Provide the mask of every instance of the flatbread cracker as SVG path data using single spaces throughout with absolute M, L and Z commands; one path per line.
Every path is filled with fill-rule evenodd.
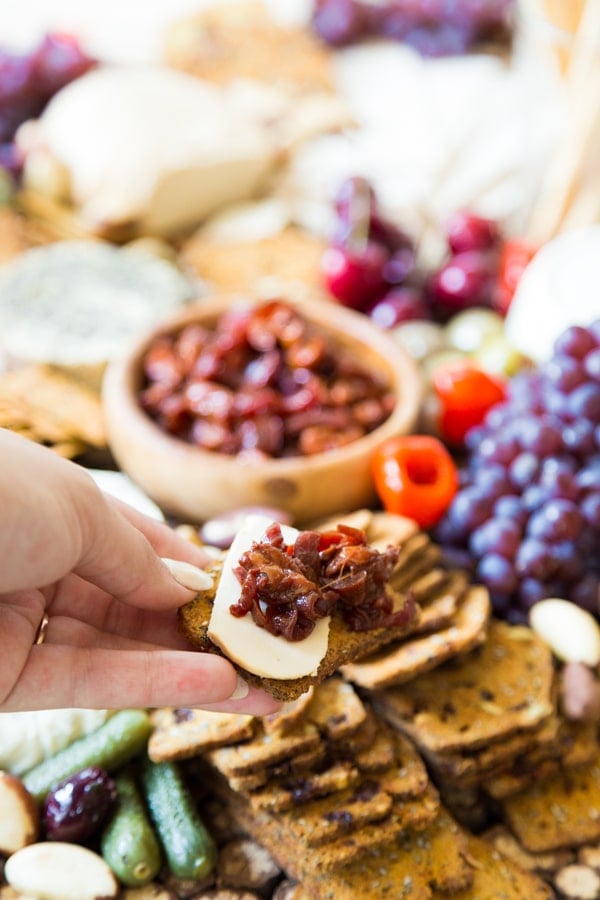
M 283 761 L 288 760 L 297 755 L 311 751 L 317 748 L 320 742 L 318 730 L 310 723 L 299 723 L 294 730 L 279 735 L 267 734 L 259 724 L 252 739 L 236 746 L 218 748 L 208 753 L 208 759 L 225 777 L 251 774 Z
M 357 662 L 341 666 L 341 672 L 344 677 L 361 687 L 371 690 L 380 690 L 404 683 L 440 665 L 453 657 L 471 650 L 485 635 L 491 611 L 491 604 L 487 590 L 481 587 L 474 587 L 467 591 L 452 624 L 447 628 L 422 637 L 410 635 L 404 640 L 393 645 L 370 657 L 363 657 Z
M 180 760 L 194 757 L 209 749 L 250 739 L 254 733 L 254 718 L 249 715 L 213 712 L 197 709 L 160 708 L 153 711 L 151 717 L 153 729 L 148 742 L 148 756 L 155 762 Z
M 545 643 L 529 629 L 494 621 L 490 625 L 487 641 L 468 654 L 458 657 L 406 684 L 375 692 L 370 696 L 375 707 L 394 727 L 404 732 L 426 751 L 435 753 L 456 751 L 469 748 L 473 751 L 508 737 L 516 732 L 537 727 L 554 712 L 554 666 L 551 652 Z
M 500 801 L 500 806 L 504 819 L 521 844 L 530 852 L 547 852 L 565 848 L 580 846 L 600 839 L 600 760 L 589 765 L 561 772 L 542 784 L 537 784 L 522 792 Z
M 469 887 L 452 893 L 453 900 L 517 900 L 551 900 L 554 894 L 550 886 L 530 872 L 526 871 L 486 842 L 469 834 L 466 860 L 471 864 L 473 877 Z M 435 892 L 432 897 L 440 899 L 448 895 L 441 892 Z

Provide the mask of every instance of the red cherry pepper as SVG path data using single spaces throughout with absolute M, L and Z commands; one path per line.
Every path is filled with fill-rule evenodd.
M 497 312 L 503 315 L 507 313 L 520 279 L 526 267 L 535 254 L 537 248 L 522 240 L 512 239 L 504 242 L 501 252 L 496 286 L 493 305 Z
M 458 361 L 439 366 L 435 371 L 433 377 L 433 388 L 440 405 L 438 424 L 441 438 L 448 443 L 458 446 L 462 444 L 467 433 L 471 428 L 481 424 L 490 408 L 505 400 L 507 391 L 505 379 L 485 372 L 469 361 Z
M 457 468 L 449 452 L 437 438 L 425 435 L 408 435 L 389 439 L 378 447 L 372 459 L 372 473 L 377 493 L 386 511 L 414 519 L 424 529 L 434 525 L 445 512 L 457 490 L 458 484 Z

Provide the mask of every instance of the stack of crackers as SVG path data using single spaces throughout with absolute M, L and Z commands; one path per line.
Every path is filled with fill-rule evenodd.
M 421 756 L 412 741 L 388 726 L 346 681 L 335 675 L 272 716 L 263 719 L 191 710 L 157 710 L 154 714 L 154 729 L 148 752 L 154 760 L 202 759 L 204 778 L 218 799 L 220 817 L 226 815 L 269 852 L 295 886 L 288 896 L 297 900 L 329 898 L 413 897 L 531 898 L 551 897 L 543 882 L 503 856 L 494 846 L 474 838 L 444 809 Z
M 76 458 L 90 451 L 106 450 L 107 444 L 99 385 L 90 372 L 80 372 L 43 364 L 33 364 L 9 370 L 0 375 L 0 426 L 51 448 L 65 458 Z

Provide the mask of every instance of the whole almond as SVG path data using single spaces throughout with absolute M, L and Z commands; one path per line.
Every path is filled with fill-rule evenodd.
M 7 882 L 20 893 L 41 900 L 106 900 L 117 896 L 119 888 L 115 876 L 102 857 L 83 846 L 61 842 L 48 841 L 32 844 L 11 855 L 6 862 L 4 872 Z
M 530 609 L 529 620 L 531 627 L 548 645 L 557 658 L 565 662 L 580 662 L 595 669 L 600 662 L 600 628 L 594 617 L 588 612 L 569 601 L 557 598 L 550 598 L 539 601 Z

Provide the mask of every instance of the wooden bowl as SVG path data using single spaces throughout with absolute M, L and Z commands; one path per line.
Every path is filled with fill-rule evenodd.
M 105 374 L 103 396 L 109 444 L 117 464 L 165 511 L 189 522 L 202 522 L 217 515 L 249 505 L 278 507 L 287 510 L 297 524 L 373 504 L 376 498 L 370 471 L 370 462 L 374 449 L 385 439 L 410 432 L 415 427 L 422 396 L 421 379 L 415 364 L 403 349 L 365 316 L 327 301 L 301 300 L 298 310 L 306 320 L 348 351 L 365 366 L 387 379 L 398 400 L 389 418 L 375 430 L 345 446 L 316 455 L 248 462 L 235 457 L 198 448 L 163 431 L 140 407 L 138 397 L 143 381 L 142 362 L 149 347 L 160 334 L 176 332 L 189 323 L 197 322 L 212 327 L 234 300 L 230 297 L 219 297 L 194 304 L 143 338 L 125 359 L 111 363 Z

